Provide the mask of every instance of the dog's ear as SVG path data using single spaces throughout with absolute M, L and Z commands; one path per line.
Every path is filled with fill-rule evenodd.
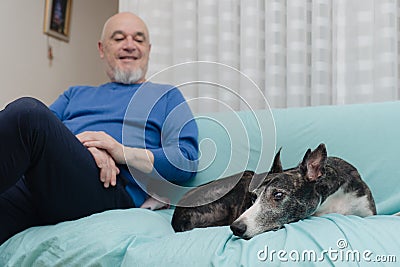
M 279 173 L 283 172 L 282 164 L 281 163 L 280 157 L 281 149 L 283 148 L 280 148 L 274 158 L 272 166 L 269 172 L 270 173 Z
M 268 179 L 268 174 L 277 173 L 283 172 L 283 171 L 280 159 L 280 153 L 282 148 L 280 148 L 274 158 L 273 163 L 269 172 L 267 172 L 259 174 L 254 174 L 254 175 L 249 185 L 249 190 L 250 192 L 257 188 L 264 182 Z
M 306 163 L 311 153 L 311 149 L 308 149 L 305 154 L 302 160 L 302 161 L 299 166 L 300 167 L 300 171 L 303 176 L 305 176 L 307 172 L 307 163 Z
M 325 165 L 327 160 L 327 153 L 326 148 L 324 144 L 320 144 L 313 152 L 309 149 L 308 149 L 304 157 L 300 167 L 301 170 L 303 175 L 305 176 L 307 180 L 311 181 L 315 181 L 324 174 Z

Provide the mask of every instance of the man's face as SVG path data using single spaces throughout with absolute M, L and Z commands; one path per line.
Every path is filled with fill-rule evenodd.
M 107 74 L 113 82 L 128 83 L 140 83 L 144 82 L 148 66 L 149 56 L 151 46 L 149 42 L 149 36 L 147 28 L 143 21 L 134 15 L 129 13 L 120 13 L 110 18 L 107 22 L 103 30 L 102 38 L 99 42 L 98 46 L 101 58 L 105 60 Z

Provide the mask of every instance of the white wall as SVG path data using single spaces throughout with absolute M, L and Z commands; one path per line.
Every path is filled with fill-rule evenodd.
M 49 104 L 53 102 L 57 96 L 70 86 L 80 84 L 99 84 L 108 81 L 97 51 L 97 42 L 100 36 L 102 27 L 107 18 L 118 11 L 118 0 L 73 0 L 69 44 L 49 37 L 43 33 L 43 27 L 45 0 L 38 1 L 24 0 L 0 0 L 0 33 L 2 37 L 0 44 L 0 75 L 1 79 L 0 88 L 0 108 L 4 107 L 8 102 L 21 96 L 33 96 Z M 51 66 L 47 57 L 47 45 L 48 41 L 53 48 L 54 57 Z

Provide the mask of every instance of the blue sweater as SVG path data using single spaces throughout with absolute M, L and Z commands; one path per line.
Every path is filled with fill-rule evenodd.
M 87 131 L 104 131 L 126 146 L 149 149 L 154 155 L 154 168 L 157 175 L 171 182 L 183 182 L 194 176 L 196 172 L 198 153 L 198 130 L 190 109 L 180 91 L 174 86 L 148 83 L 128 85 L 116 83 L 107 83 L 98 87 L 86 86 L 77 86 L 69 88 L 49 107 L 63 123 L 75 134 Z M 134 180 L 126 165 L 119 166 L 122 175 L 130 181 L 126 188 L 136 206 L 140 206 L 146 198 L 146 193 L 141 187 L 146 186 Z

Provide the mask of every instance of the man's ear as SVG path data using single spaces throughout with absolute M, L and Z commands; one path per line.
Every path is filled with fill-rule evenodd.
M 100 58 L 104 58 L 104 47 L 102 41 L 98 41 L 98 49 L 100 57 Z
M 302 173 L 308 181 L 315 181 L 324 174 L 324 171 L 327 159 L 327 153 L 326 148 L 324 144 L 320 144 L 315 150 L 311 152 L 310 148 L 306 153 L 301 164 L 300 168 L 302 172 Z

